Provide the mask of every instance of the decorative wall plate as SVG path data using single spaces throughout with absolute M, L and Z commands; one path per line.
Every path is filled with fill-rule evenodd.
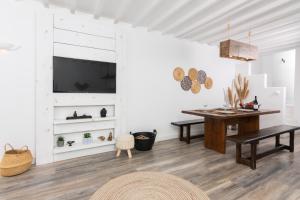
M 187 91 L 191 89 L 192 83 L 191 78 L 190 80 L 189 76 L 185 76 L 181 82 L 181 86 L 183 90 Z
M 176 81 L 182 81 L 183 80 L 185 75 L 184 70 L 180 67 L 176 67 L 178 68 L 175 68 L 173 72 L 173 76 Z
M 197 69 L 193 68 L 190 68 L 188 74 L 189 77 L 192 81 L 197 80 L 198 76 L 198 73 Z
M 198 80 L 200 84 L 205 84 L 205 83 L 207 76 L 206 72 L 202 70 L 201 69 L 198 73 Z
M 211 89 L 213 85 L 213 81 L 212 78 L 208 77 L 207 76 L 205 83 L 205 88 L 207 89 Z
M 200 92 L 201 88 L 201 87 L 200 83 L 196 80 L 194 80 L 192 81 L 192 85 L 191 89 L 192 93 L 196 94 Z

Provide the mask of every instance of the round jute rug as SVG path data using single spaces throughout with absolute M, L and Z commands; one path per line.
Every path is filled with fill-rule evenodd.
M 107 183 L 94 193 L 90 200 L 209 200 L 208 196 L 201 190 L 191 183 L 178 177 L 171 175 L 163 173 L 155 172 L 137 172 L 118 177 L 112 180 Z

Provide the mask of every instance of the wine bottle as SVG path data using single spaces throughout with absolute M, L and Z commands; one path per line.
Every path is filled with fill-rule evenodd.
M 255 96 L 255 100 L 253 102 L 253 110 L 257 111 L 259 109 L 259 105 L 257 100 L 257 96 Z

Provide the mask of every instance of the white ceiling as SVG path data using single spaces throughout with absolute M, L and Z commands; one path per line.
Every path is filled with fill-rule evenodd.
M 296 46 L 300 46 L 300 0 L 40 0 L 45 6 L 54 5 L 68 8 L 72 12 L 80 11 L 92 14 L 97 18 L 105 17 L 114 19 L 116 23 L 119 22 L 126 22 L 131 24 L 135 27 L 145 27 L 150 31 L 157 31 L 180 38 L 212 45 L 217 45 L 222 40 L 230 38 L 249 42 L 247 34 L 251 29 L 251 43 L 257 45 L 261 52 L 265 52 L 288 49 Z M 230 22 L 230 29 L 229 34 L 227 26 Z

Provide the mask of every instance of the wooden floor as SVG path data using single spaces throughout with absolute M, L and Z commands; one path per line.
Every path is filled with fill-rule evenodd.
M 159 171 L 173 174 L 188 180 L 207 192 L 212 200 L 246 199 L 257 200 L 289 200 L 300 199 L 300 134 L 296 134 L 295 147 L 295 152 L 291 153 L 284 151 L 270 156 L 258 161 L 257 170 L 253 171 L 248 167 L 241 165 L 235 163 L 234 156 L 235 151 L 233 143 L 227 142 L 228 149 L 226 155 L 224 155 L 208 150 L 203 147 L 203 141 L 200 139 L 195 140 L 189 145 L 177 140 L 171 140 L 157 143 L 152 151 L 148 152 L 134 152 L 132 160 L 128 160 L 124 152 L 117 160 L 112 152 L 74 159 L 42 166 L 34 167 L 29 172 L 16 177 L 6 178 L 0 178 L 0 200 L 86 200 L 100 187 L 112 178 L 135 171 Z M 262 149 L 275 146 L 272 139 L 260 143 L 259 148 Z M 286 142 L 287 138 L 281 140 Z

